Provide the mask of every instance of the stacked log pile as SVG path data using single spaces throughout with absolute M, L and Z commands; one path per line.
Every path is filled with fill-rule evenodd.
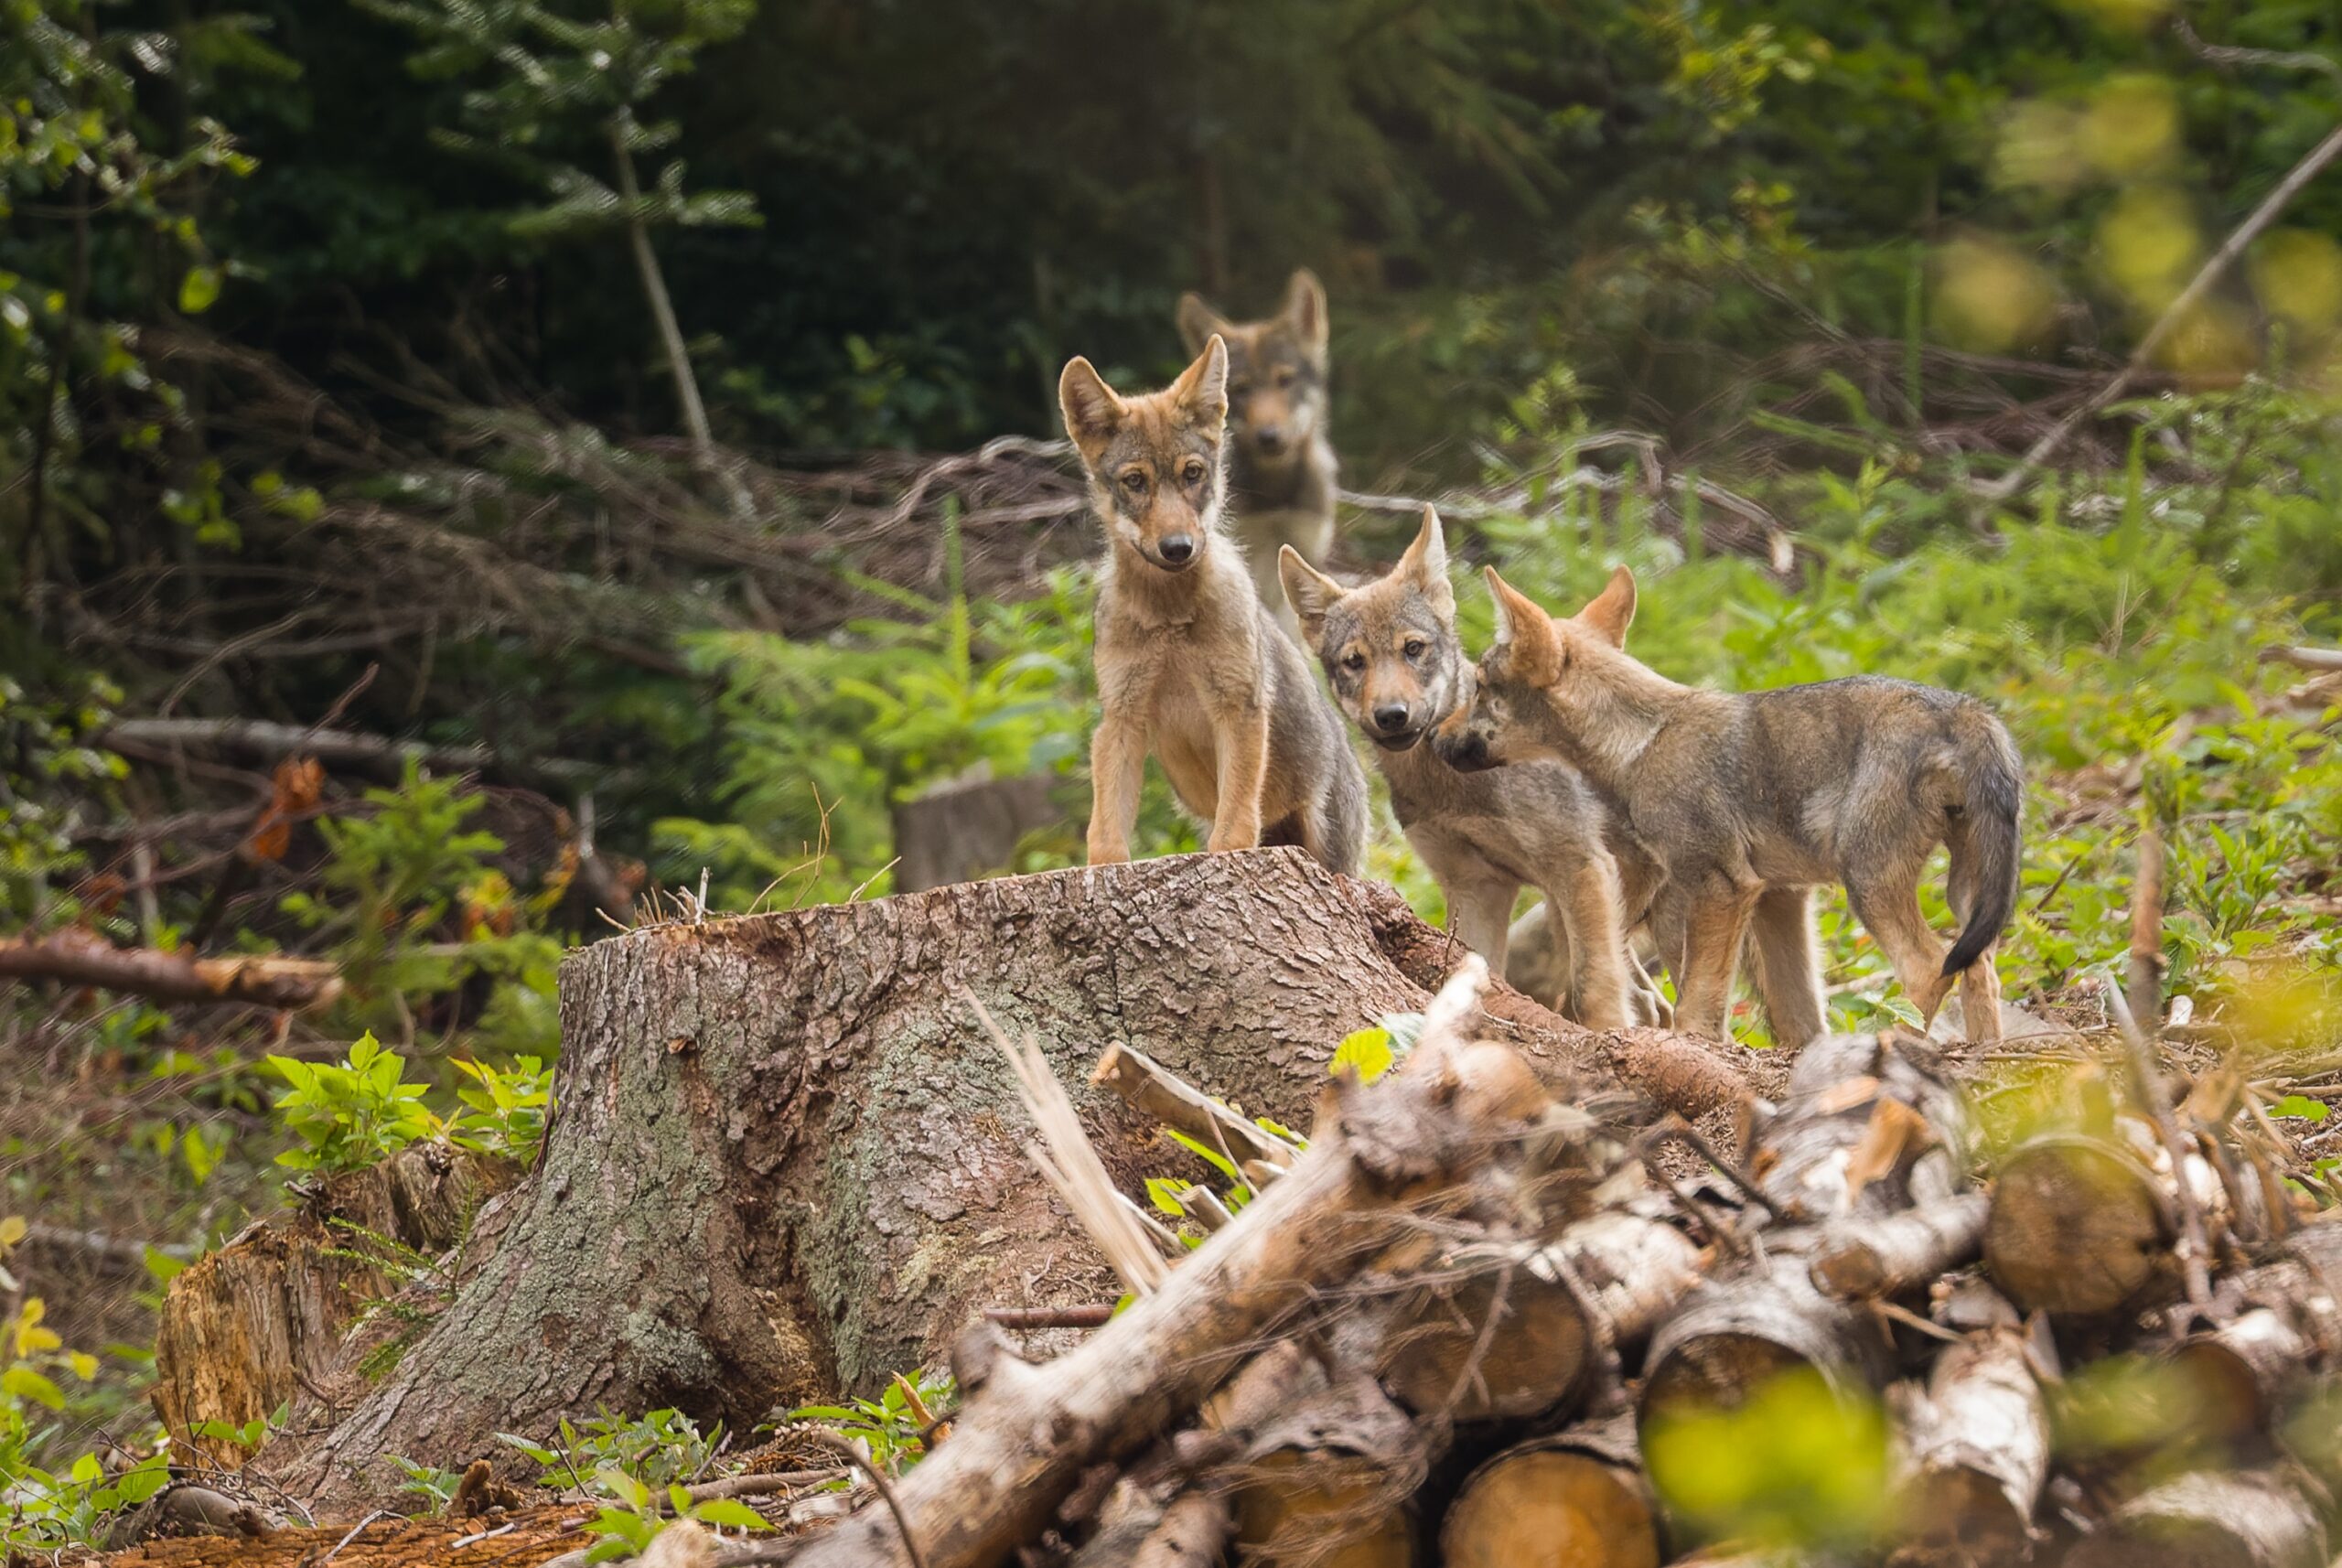
M 878 1506 L 806 1542 L 721 1547 L 715 1561 L 962 1568 L 1014 1562 L 1204 1568 L 1219 1562 L 1340 1568 L 1886 1563 L 1914 1568 L 2032 1563 L 2326 1568 L 2342 1454 L 2329 1380 L 2342 1364 L 2342 1225 L 2298 1216 L 2246 1146 L 2224 1142 L 2199 1105 L 2178 1116 L 2150 1069 L 2133 1081 L 2156 1102 L 2125 1106 L 1981 1157 L 1965 1098 L 1933 1047 L 1908 1034 L 1827 1036 L 1801 1052 L 1778 1104 L 1757 1103 L 1738 1160 L 1673 1121 L 1613 1114 L 1477 1035 L 1479 967 L 1469 959 L 1432 1004 L 1420 1045 L 1380 1082 L 1338 1079 L 1303 1153 L 1271 1142 L 1146 1059 L 1110 1051 L 1098 1078 L 1134 1105 L 1241 1159 L 1258 1189 L 1185 1258 L 1124 1273 L 1135 1302 L 1066 1357 L 1028 1365 L 992 1329 L 974 1330 L 956 1353 L 966 1400 L 948 1438 Z M 1059 1187 L 1109 1258 L 1133 1245 L 1127 1204 Z M 1671 1142 L 1701 1154 L 1704 1178 L 1656 1152 Z M 1051 1169 L 1079 1160 L 1051 1137 Z

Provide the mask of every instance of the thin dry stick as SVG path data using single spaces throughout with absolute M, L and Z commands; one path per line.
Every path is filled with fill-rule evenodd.
M 854 1443 L 839 1434 L 823 1429 L 817 1429 L 811 1434 L 816 1440 L 832 1448 L 868 1477 L 893 1515 L 912 1568 L 926 1568 L 925 1559 L 902 1504 L 888 1477 Z
M 2142 338 L 2121 370 L 2090 398 L 2072 411 L 2037 440 L 2008 474 L 1977 487 L 1977 495 L 1986 502 L 2003 502 L 2014 496 L 2048 458 L 2057 453 L 2080 425 L 2120 399 L 2244 250 L 2263 232 L 2312 179 L 2342 153 L 2342 126 L 2337 126 L 2297 164 L 2218 248 Z
M 2163 935 L 2165 858 L 2164 841 L 2159 827 L 2151 821 L 2142 831 L 2137 841 L 2137 867 L 2131 914 L 2126 1000 L 2133 1016 L 2158 1026 L 2165 1015 L 2162 991 L 2165 963 Z
M 2124 1047 L 2124 1064 L 2133 1097 L 2152 1119 L 2172 1164 L 2173 1186 L 2183 1228 L 2178 1249 L 2191 1314 L 2180 1331 L 2192 1327 L 2194 1319 L 2208 1313 L 2211 1299 L 2208 1268 L 2209 1247 L 2204 1215 L 2187 1176 L 2188 1149 L 2181 1135 L 2154 1060 L 2151 1042 L 2142 1030 L 2111 972 L 2105 975 L 2108 1003 Z

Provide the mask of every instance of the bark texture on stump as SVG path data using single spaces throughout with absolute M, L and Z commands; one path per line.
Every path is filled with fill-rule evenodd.
M 381 1496 L 387 1455 L 461 1457 L 487 1451 L 495 1431 L 542 1432 L 561 1414 L 670 1406 L 737 1424 L 817 1392 L 869 1391 L 893 1370 L 934 1362 L 982 1305 L 1097 1302 L 1119 1291 L 1024 1159 L 1027 1128 L 1005 1068 L 958 992 L 965 986 L 1012 1032 L 1036 1034 L 1118 1181 L 1187 1169 L 1145 1120 L 1086 1080 L 1100 1050 L 1123 1044 L 1256 1112 L 1304 1123 L 1339 1039 L 1385 1013 L 1420 1010 L 1440 939 L 1386 892 L 1329 875 L 1295 850 L 1270 850 L 1043 874 L 857 904 L 637 932 L 575 953 L 563 971 L 564 1058 L 545 1151 L 494 1253 L 394 1372 L 308 1449 L 270 1455 L 287 1483 L 340 1505 Z M 1509 992 L 1517 1016 L 1496 1026 L 1562 1072 L 1595 1058 L 1593 1038 Z
M 156 1381 L 149 1397 L 173 1444 L 175 1459 L 234 1468 L 250 1452 L 231 1439 L 195 1437 L 197 1424 L 216 1421 L 235 1428 L 266 1418 L 311 1383 L 323 1380 L 340 1355 L 343 1336 L 369 1302 L 396 1288 L 386 1274 L 352 1256 L 370 1252 L 369 1233 L 427 1255 L 444 1252 L 467 1233 L 481 1203 L 515 1179 L 511 1164 L 432 1144 L 413 1146 L 375 1166 L 332 1179 L 301 1209 L 252 1227 L 226 1246 L 197 1261 L 175 1278 L 157 1325 Z

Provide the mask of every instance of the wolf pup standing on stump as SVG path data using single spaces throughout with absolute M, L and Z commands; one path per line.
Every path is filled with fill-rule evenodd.
M 1262 321 L 1241 324 L 1223 319 L 1194 292 L 1181 297 L 1176 318 L 1188 352 L 1198 353 L 1215 334 L 1229 347 L 1232 473 L 1230 502 L 1235 537 L 1244 545 L 1259 596 L 1294 630 L 1278 580 L 1278 551 L 1290 544 L 1312 565 L 1323 564 L 1334 537 L 1338 467 L 1327 430 L 1327 314 L 1325 290 L 1314 274 L 1303 268 L 1293 274 L 1278 314 Z
M 1067 430 L 1086 466 L 1093 507 L 1109 538 L 1095 610 L 1095 662 L 1103 715 L 1092 742 L 1093 807 L 1087 841 L 1090 864 L 1126 861 L 1147 755 L 1155 755 L 1183 805 L 1210 823 L 1210 851 L 1297 843 L 1333 871 L 1357 875 L 1365 838 L 1366 779 L 1298 647 L 1277 628 L 1254 590 L 1241 551 L 1223 532 L 1228 352 L 1216 336 L 1174 384 L 1159 393 L 1123 399 L 1110 389 L 1085 358 L 1074 358 L 1061 373 L 1060 400 Z
M 1557 620 L 1488 571 L 1497 606 L 1498 639 L 1481 662 L 1472 710 L 1434 738 L 1441 757 L 1467 772 L 1543 757 L 1569 760 L 1621 811 L 1663 875 L 1651 918 L 1677 977 L 1679 1028 L 1722 1038 L 1736 955 L 1763 902 L 1793 898 L 1800 933 L 1811 886 L 1842 884 L 1855 914 L 1889 958 L 1907 995 L 1929 1020 L 1959 977 L 1967 1034 L 1982 1044 L 2000 1039 L 1999 989 L 1993 951 L 2018 896 L 2022 763 L 2008 732 L 1984 705 L 1962 694 L 1869 675 L 1740 695 L 1687 688 L 1651 671 L 1622 649 L 1637 600 L 1633 575 L 1621 566 L 1602 593 L 1573 619 Z M 1938 843 L 1950 849 L 1949 900 L 1962 928 L 1947 957 L 1915 897 L 1918 879 Z M 1821 982 L 1808 946 L 1800 997 L 1766 995 L 1768 1008 L 1821 1017 Z M 1789 929 L 1778 907 L 1757 935 Z M 1790 964 L 1760 965 L 1760 975 L 1788 975 Z
M 1313 568 L 1288 544 L 1279 559 L 1284 591 L 1332 685 L 1337 703 L 1374 746 L 1401 826 L 1446 897 L 1451 931 L 1499 973 L 1504 969 L 1513 903 L 1524 884 L 1543 891 L 1572 1015 L 1591 1028 L 1611 1029 L 1665 1018 L 1665 1004 L 1630 957 L 1623 929 L 1619 870 L 1604 838 L 1605 810 L 1572 768 L 1545 761 L 1477 775 L 1458 773 L 1421 743 L 1468 698 L 1472 672 L 1456 638 L 1442 527 L 1435 510 L 1426 505 L 1419 535 L 1387 576 L 1349 590 Z

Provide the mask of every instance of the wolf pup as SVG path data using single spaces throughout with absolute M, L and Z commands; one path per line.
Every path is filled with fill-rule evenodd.
M 1229 346 L 1232 471 L 1230 500 L 1236 537 L 1244 544 L 1259 595 L 1281 618 L 1291 617 L 1278 585 L 1278 551 L 1289 543 L 1312 565 L 1323 563 L 1334 537 L 1337 467 L 1327 420 L 1327 314 L 1325 288 L 1305 268 L 1293 274 L 1278 314 L 1265 320 L 1241 324 L 1223 319 L 1195 293 L 1187 293 L 1179 303 L 1176 320 L 1189 353 L 1198 353 L 1215 334 Z
M 1660 868 L 1653 922 L 1678 976 L 1678 1027 L 1722 1037 L 1735 963 L 1753 917 L 1775 901 L 1757 938 L 1786 930 L 1781 901 L 1793 901 L 1800 919 L 1813 886 L 1842 884 L 1856 916 L 1887 955 L 1907 994 L 1930 1020 L 1958 977 L 1968 1035 L 1985 1044 L 2000 1039 L 1999 985 L 1992 956 L 2018 896 L 2022 761 L 2004 726 L 1981 703 L 1961 694 L 1869 675 L 1740 695 L 1687 688 L 1659 675 L 1623 651 L 1637 597 L 1633 575 L 1623 567 L 1576 618 L 1557 621 L 1488 570 L 1498 614 L 1498 639 L 1481 662 L 1470 714 L 1434 738 L 1443 757 L 1465 771 L 1547 757 L 1567 759 L 1621 810 Z M 1948 956 L 1919 909 L 1915 890 L 1936 845 L 1950 849 L 1949 900 L 1962 927 Z M 1821 1016 L 1820 976 L 1809 960 L 1797 1008 L 1807 1018 Z
M 1350 590 L 1315 569 L 1289 544 L 1278 562 L 1284 595 L 1328 677 L 1338 705 L 1372 743 L 1402 828 L 1447 898 L 1450 929 L 1500 973 L 1505 966 L 1512 907 L 1524 884 L 1545 893 L 1553 941 L 1573 1016 L 1591 1028 L 1608 1029 L 1660 1018 L 1664 1005 L 1629 955 L 1622 925 L 1619 871 L 1602 834 L 1604 811 L 1573 768 L 1552 761 L 1469 775 L 1445 766 L 1423 741 L 1466 699 L 1472 672 L 1456 639 L 1442 526 L 1434 508 L 1425 506 L 1419 534 L 1387 576 Z
M 1086 359 L 1076 357 L 1062 371 L 1059 398 L 1067 429 L 1086 467 L 1093 507 L 1109 537 L 1094 614 L 1096 670 L 1103 713 L 1092 743 L 1093 805 L 1086 843 L 1090 865 L 1126 861 L 1147 756 L 1156 757 L 1183 805 L 1210 824 L 1209 849 L 1220 852 L 1267 843 L 1298 844 L 1333 871 L 1357 875 L 1365 839 L 1367 795 L 1363 773 L 1297 646 L 1276 628 L 1254 589 L 1241 550 L 1224 532 L 1228 352 L 1216 336 L 1168 390 L 1125 400 L 1109 388 Z

